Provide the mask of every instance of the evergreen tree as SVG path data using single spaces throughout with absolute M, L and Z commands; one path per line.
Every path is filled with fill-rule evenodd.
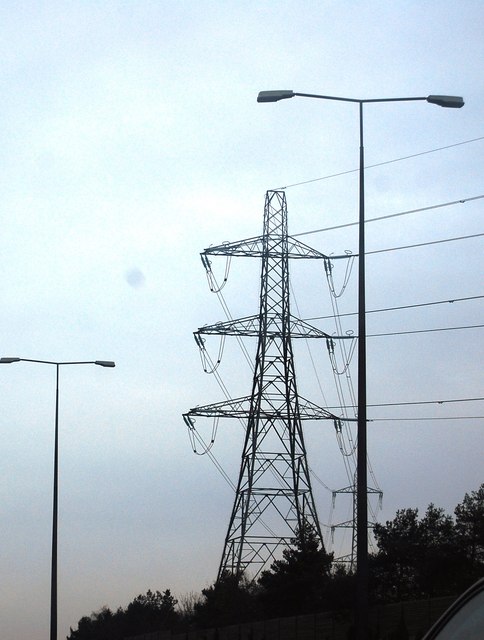
M 377 554 L 370 560 L 372 583 L 372 590 L 378 600 L 400 600 L 415 594 L 416 588 L 415 568 L 418 562 L 418 548 L 419 532 L 418 509 L 407 508 L 398 510 L 394 519 L 383 524 L 375 524 L 373 531 L 378 548 Z
M 260 599 L 266 615 L 271 616 L 289 616 L 315 612 L 325 608 L 325 597 L 330 577 L 330 572 L 333 556 L 324 550 L 314 529 L 309 523 L 305 523 L 296 533 L 296 537 L 291 540 L 291 546 L 283 551 L 283 558 L 273 562 L 269 570 L 264 571 L 257 582 L 261 588 Z
M 104 607 L 99 611 L 80 619 L 77 630 L 71 630 L 67 640 L 123 640 L 126 636 L 173 628 L 176 624 L 179 617 L 175 609 L 177 602 L 168 589 L 162 593 L 158 591 L 154 592 L 150 590 L 144 595 L 137 596 L 125 609 L 119 608 L 114 614 L 109 608 Z
M 416 598 L 422 595 L 430 597 L 458 592 L 458 574 L 462 554 L 456 542 L 455 526 L 451 516 L 446 514 L 442 508 L 437 508 L 431 503 L 419 524 L 418 558 L 415 569 L 417 585 Z
M 464 548 L 466 556 L 473 566 L 479 567 L 483 565 L 484 561 L 484 484 L 482 484 L 478 490 L 465 495 L 463 501 L 455 508 L 456 526 L 456 530 L 459 544 Z
M 374 534 L 379 550 L 371 559 L 372 588 L 378 600 L 386 601 L 436 596 L 459 593 L 484 572 L 484 484 L 479 490 L 466 495 L 463 502 L 455 508 L 456 521 L 442 509 L 430 504 L 423 518 L 419 519 L 417 509 L 404 509 L 397 511 L 395 518 L 385 524 L 375 524 Z
M 460 589 L 465 588 L 484 574 L 484 484 L 477 490 L 465 495 L 462 503 L 458 504 L 454 511 L 456 522 L 455 526 L 457 543 L 462 553 Z
M 227 571 L 212 585 L 202 590 L 203 599 L 194 602 L 194 614 L 193 619 L 197 627 L 204 628 L 225 626 L 257 619 L 257 602 L 255 585 L 251 583 L 243 576 L 239 578 Z

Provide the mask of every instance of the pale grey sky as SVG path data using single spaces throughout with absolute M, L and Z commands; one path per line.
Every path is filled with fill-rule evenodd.
M 207 246 L 261 234 L 264 191 L 353 169 L 358 165 L 358 116 L 356 106 L 297 98 L 274 104 L 256 104 L 259 90 L 280 89 L 361 98 L 451 94 L 465 97 L 464 109 L 448 110 L 422 102 L 368 106 L 365 111 L 366 162 L 374 164 L 483 137 L 483 79 L 482 1 L 203 1 L 94 1 L 5 2 L 0 5 L 1 97 L 0 105 L 2 332 L 1 355 L 50 360 L 115 359 L 117 368 L 67 367 L 61 371 L 60 428 L 59 639 L 83 616 L 105 605 L 115 608 L 150 588 L 182 593 L 203 588 L 215 578 L 234 495 L 207 457 L 193 456 L 181 414 L 191 407 L 223 399 L 214 379 L 202 373 L 192 330 L 225 318 L 216 298 L 209 292 L 199 254 Z M 1 367 L 2 524 L 0 636 L 6 640 L 40 640 L 48 634 L 55 369 L 19 362 Z M 368 427 L 372 466 L 384 494 L 382 521 L 404 506 L 425 508 L 431 501 L 450 510 L 482 481 L 483 420 L 375 422 Z M 482 397 L 481 328 L 368 339 L 369 404 Z M 368 309 L 483 295 L 481 238 L 367 257 Z M 367 170 L 367 218 L 371 218 L 482 195 L 482 140 Z M 367 251 L 482 233 L 482 199 L 367 225 Z M 357 220 L 357 175 L 352 173 L 286 189 L 290 233 L 301 233 Z M 481 324 L 482 300 L 369 315 L 368 333 Z M 307 424 L 308 454 L 312 468 L 331 490 L 348 485 L 332 426 Z M 321 265 L 294 265 L 294 294 L 302 317 L 327 315 L 331 312 Z M 234 259 L 225 295 L 234 317 L 257 313 L 258 264 Z M 482 402 L 373 409 L 370 418 L 483 416 Z M 242 444 L 240 427 L 230 421 L 220 424 L 213 453 L 235 481 Z M 235 345 L 228 341 L 220 372 L 233 396 L 249 393 L 251 375 Z M 355 227 L 301 237 L 303 241 L 328 254 L 357 249 Z M 306 350 L 299 344 L 296 365 L 302 394 L 324 405 Z M 324 346 L 312 345 L 326 401 L 333 403 L 335 395 Z M 320 521 L 329 525 L 331 493 L 315 483 Z M 340 304 L 345 312 L 356 310 L 355 271 Z M 348 519 L 350 504 L 340 495 L 332 522 Z M 318 327 L 334 332 L 334 326 L 320 320 Z M 346 543 L 335 538 L 337 555 Z M 346 318 L 344 328 L 354 328 L 354 319 Z M 212 428 L 199 422 L 202 434 Z

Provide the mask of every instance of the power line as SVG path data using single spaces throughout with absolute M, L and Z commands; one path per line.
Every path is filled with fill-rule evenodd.
M 461 204 L 484 198 L 484 194 L 482 195 L 472 197 L 425 207 L 405 211 L 369 219 L 365 220 L 365 224 L 367 223 L 384 220 L 414 213 L 433 210 L 439 208 Z M 359 224 L 359 222 L 351 222 L 353 223 L 348 223 L 331 227 L 323 228 L 295 234 L 291 234 L 291 237 L 296 237 L 334 230 L 355 226 Z
M 406 309 L 435 305 L 478 299 L 484 298 L 483 294 L 478 296 L 474 296 L 431 302 L 399 306 L 365 311 L 367 314 Z M 307 321 L 330 319 L 335 316 L 331 315 L 329 316 L 320 316 L 303 319 Z M 340 317 L 357 315 L 357 311 L 348 313 L 339 314 Z
M 471 329 L 480 328 L 484 327 L 484 324 L 479 324 L 477 325 L 473 325 L 450 327 L 438 328 L 434 328 L 422 330 L 403 331 L 373 334 L 367 334 L 367 338 L 374 337 L 392 336 L 399 335 L 416 334 L 420 333 L 437 332 L 455 330 Z
M 365 165 L 365 170 L 367 169 L 401 161 L 447 149 L 482 140 L 484 139 L 484 136 L 437 148 L 402 157 L 370 165 Z M 359 168 L 358 168 L 324 176 L 288 185 L 284 187 L 278 187 L 282 190 L 315 182 L 341 176 L 359 171 Z
M 381 418 L 369 419 L 368 422 L 385 421 L 421 421 L 444 420 L 475 420 L 484 419 L 484 416 L 451 416 L 447 417 L 431 417 L 399 418 Z
M 484 397 L 477 397 L 473 398 L 454 399 L 444 400 L 421 401 L 413 402 L 388 403 L 372 404 L 367 405 L 371 407 L 392 406 L 418 405 L 435 404 L 442 404 L 455 403 L 477 401 L 483 401 Z
M 465 402 L 484 401 L 484 397 L 473 397 L 475 398 L 452 399 L 442 400 L 420 401 L 401 402 L 387 403 L 367 404 L 368 407 L 379 407 L 402 406 L 413 405 L 411 406 L 434 404 L 441 404 L 456 403 Z M 326 409 L 342 409 L 340 408 L 352 409 L 356 408 L 356 405 L 350 405 L 344 406 L 338 405 L 340 406 L 334 406 L 326 407 Z
M 470 235 L 451 238 L 425 242 L 426 243 L 419 243 L 415 244 L 396 247 L 377 250 L 370 251 L 365 253 L 365 255 L 369 255 L 411 248 L 415 248 L 443 243 L 468 239 L 480 237 L 484 235 L 484 233 L 479 233 Z
M 415 248 L 450 242 L 476 238 L 484 235 L 484 233 L 479 233 L 463 236 L 455 237 L 432 241 L 428 241 L 423 243 L 418 243 L 396 247 L 393 247 L 365 252 L 365 255 L 369 255 L 405 249 Z M 333 255 L 329 256 L 329 260 L 346 259 L 355 259 L 360 254 L 348 253 L 338 255 Z
M 451 331 L 457 330 L 472 329 L 480 328 L 484 327 L 484 324 L 479 324 L 475 325 L 470 325 L 450 327 L 436 328 L 424 329 L 420 330 L 400 331 L 389 332 L 370 334 L 366 334 L 366 338 L 380 337 L 384 337 L 393 336 L 414 334 L 434 332 Z M 347 335 L 343 336 L 338 336 L 339 339 L 357 339 L 358 335 L 353 334 L 347 332 Z

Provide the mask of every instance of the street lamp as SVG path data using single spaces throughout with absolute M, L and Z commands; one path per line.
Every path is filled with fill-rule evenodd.
M 59 397 L 59 370 L 61 366 L 68 365 L 77 365 L 92 364 L 110 368 L 115 367 L 115 362 L 102 360 L 92 361 L 56 362 L 13 357 L 1 357 L 0 364 L 9 364 L 22 361 L 52 365 L 56 366 L 56 388 L 55 411 L 54 465 L 53 498 L 52 550 L 51 563 L 51 602 L 50 625 L 50 640 L 57 640 L 57 540 L 58 518 L 58 433 Z
M 465 105 L 463 98 L 458 96 L 430 95 L 426 97 L 359 99 L 301 93 L 290 90 L 261 91 L 257 98 L 257 102 L 275 102 L 297 96 L 355 103 L 359 105 L 359 132 L 360 148 L 359 171 L 359 244 L 358 263 L 359 267 L 358 290 L 358 410 L 357 427 L 358 432 L 357 447 L 357 485 L 356 490 L 357 512 L 357 583 L 356 614 L 357 636 L 360 640 L 366 640 L 368 633 L 368 529 L 367 484 L 367 423 L 366 374 L 366 313 L 365 290 L 365 230 L 364 152 L 363 135 L 363 107 L 364 103 L 387 102 L 422 101 L 448 108 L 460 108 Z

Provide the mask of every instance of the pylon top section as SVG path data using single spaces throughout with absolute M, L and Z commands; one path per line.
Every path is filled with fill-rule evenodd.
M 266 205 L 264 215 L 264 235 L 206 248 L 202 253 L 202 261 L 204 256 L 219 255 L 260 258 L 269 256 L 275 258 L 330 259 L 326 255 L 289 236 L 287 230 L 287 211 L 285 193 L 281 191 L 267 191 L 266 196 Z M 278 240 L 284 240 L 284 248 Z M 273 242 L 265 242 L 269 237 Z

